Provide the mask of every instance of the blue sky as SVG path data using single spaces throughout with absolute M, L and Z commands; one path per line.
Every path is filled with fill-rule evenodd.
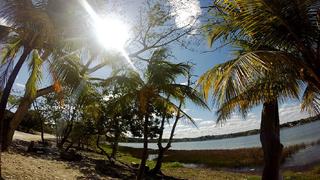
M 224 123 L 219 125 L 216 124 L 215 110 L 210 111 L 202 109 L 188 102 L 184 109 L 196 122 L 198 126 L 198 129 L 183 120 L 179 123 L 174 137 L 196 137 L 206 135 L 226 134 L 254 129 L 258 129 L 260 126 L 260 119 L 261 107 L 254 108 L 248 115 L 248 116 L 245 120 L 236 114 Z M 211 50 L 215 48 L 210 49 L 206 43 L 205 38 L 202 43 L 193 46 L 194 51 L 190 51 L 178 46 L 172 47 L 171 52 L 176 58 L 175 62 L 189 61 L 195 64 L 194 71 L 193 71 L 195 75 L 199 76 L 205 72 L 216 64 L 224 62 L 232 58 L 230 50 L 230 47 L 225 47 L 213 52 L 207 53 L 203 53 L 201 52 Z M 300 107 L 298 102 L 294 101 L 289 102 L 281 105 L 279 110 L 281 122 L 288 122 L 303 118 L 308 116 L 308 114 L 304 112 L 300 112 Z M 121 8 L 117 11 L 121 12 L 125 11 L 130 16 L 134 16 L 143 0 L 129 0 L 125 1 L 121 1 L 116 7 Z M 14 86 L 15 90 L 23 91 L 25 83 L 28 77 L 28 70 L 25 66 L 19 74 Z M 196 0 L 171 0 L 173 4 L 176 3 L 180 3 L 183 1 L 193 3 L 194 11 L 196 10 L 195 6 L 207 6 L 209 1 L 205 0 L 200 1 Z M 41 82 L 41 86 L 44 87 L 50 83 L 50 79 L 45 72 L 43 81 Z M 103 70 L 95 74 L 98 76 L 105 77 L 108 73 L 108 69 Z M 165 131 L 165 136 L 168 136 L 171 126 L 167 124 Z M 210 101 L 209 102 L 210 107 L 212 107 Z M 219 46 L 219 43 L 215 45 Z M 121 7 L 126 7 L 122 9 Z

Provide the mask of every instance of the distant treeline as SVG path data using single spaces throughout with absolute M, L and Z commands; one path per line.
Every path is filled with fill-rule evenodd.
M 182 142 L 197 141 L 214 140 L 218 139 L 231 138 L 245 136 L 259 134 L 260 130 L 258 129 L 253 129 L 255 130 L 251 130 L 242 132 L 233 133 L 229 134 L 217 135 L 210 135 L 192 138 L 181 138 L 173 139 L 173 142 Z M 285 123 L 280 125 L 280 128 L 288 128 L 296 126 L 301 125 L 319 120 L 320 120 L 320 115 L 316 116 L 315 116 L 298 120 L 290 122 Z M 127 138 L 126 137 L 125 142 L 143 142 L 143 139 L 139 138 Z M 150 142 L 155 143 L 158 141 L 155 139 L 151 139 Z M 169 140 L 165 139 L 164 138 L 163 142 L 167 142 Z

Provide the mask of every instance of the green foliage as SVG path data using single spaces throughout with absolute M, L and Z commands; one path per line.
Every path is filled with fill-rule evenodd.
M 319 113 L 318 90 L 320 86 L 319 82 L 319 73 L 314 70 L 320 68 L 316 64 L 319 54 L 318 44 L 319 34 L 317 11 L 319 4 L 315 0 L 305 1 L 296 0 L 294 1 L 271 1 L 257 0 L 247 1 L 243 0 L 235 1 L 231 1 L 215 0 L 209 11 L 212 16 L 205 28 L 207 32 L 210 45 L 219 40 L 236 45 L 240 45 L 240 53 L 236 53 L 236 60 L 229 62 L 234 65 L 220 65 L 210 72 L 217 72 L 223 66 L 223 70 L 220 74 L 207 72 L 200 80 L 202 83 L 204 92 L 207 98 L 211 87 L 214 92 L 221 91 L 220 95 L 214 94 L 221 103 L 224 98 L 229 100 L 242 92 L 237 90 L 237 86 L 244 87 L 249 83 L 243 83 L 244 79 L 252 80 L 258 73 L 260 78 L 266 72 L 275 70 L 275 74 L 290 71 L 284 76 L 292 81 L 295 87 L 297 79 L 306 82 L 307 88 L 303 97 L 303 109 L 312 112 Z M 296 96 L 294 92 L 285 91 L 291 89 L 293 90 L 297 88 L 292 86 L 279 93 L 278 97 L 291 95 Z M 217 78 L 216 84 L 210 83 L 212 78 Z M 228 94 L 225 90 L 227 86 L 232 90 Z M 275 95 L 275 92 L 268 92 L 269 95 Z M 242 105 L 245 106 L 244 100 Z M 260 91 L 265 91 L 264 88 Z M 280 69 L 284 66 L 284 69 Z
M 40 111 L 34 110 L 30 110 L 27 115 L 23 118 L 22 122 L 19 124 L 18 129 L 20 131 L 31 133 L 36 132 L 34 131 L 41 132 L 42 128 L 42 125 L 44 118 L 41 113 Z M 44 132 L 47 133 L 53 133 L 54 131 L 52 124 L 48 123 L 45 123 L 43 124 L 44 128 Z
M 26 84 L 26 88 L 25 97 L 32 99 L 36 97 L 37 85 L 37 84 L 41 78 L 41 68 L 43 61 L 40 56 L 37 50 L 34 50 L 32 54 L 31 59 L 29 66 L 29 68 L 31 71 L 31 73 L 28 80 Z

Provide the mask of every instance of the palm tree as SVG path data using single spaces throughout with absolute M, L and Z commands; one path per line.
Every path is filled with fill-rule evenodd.
M 144 175 L 146 162 L 148 154 L 148 139 L 150 130 L 149 127 L 150 121 L 154 108 L 158 104 L 169 104 L 176 109 L 179 109 L 176 105 L 167 99 L 166 96 L 169 95 L 178 100 L 183 98 L 185 96 L 198 102 L 202 100 L 193 96 L 194 92 L 190 91 L 190 87 L 183 85 L 174 83 L 177 76 L 184 75 L 188 72 L 189 65 L 181 63 L 179 64 L 174 64 L 165 60 L 165 50 L 161 49 L 154 52 L 148 63 L 146 70 L 142 78 L 139 73 L 133 71 L 120 71 L 116 74 L 105 81 L 105 85 L 108 86 L 115 84 L 120 88 L 127 89 L 126 93 L 119 97 L 117 99 L 115 106 L 128 103 L 134 103 L 138 109 L 138 116 L 143 124 L 143 135 L 144 139 L 142 157 L 137 178 L 142 179 Z M 182 110 L 181 114 L 185 114 Z
M 320 41 L 319 10 L 320 2 L 317 0 L 293 0 L 272 1 L 264 0 L 248 0 L 231 1 L 215 0 L 209 10 L 213 15 L 206 26 L 206 30 L 209 38 L 209 44 L 212 45 L 216 40 L 220 39 L 227 44 L 237 41 L 251 41 L 251 50 L 244 54 L 243 57 L 255 61 L 259 59 L 268 65 L 272 61 L 274 56 L 282 59 L 286 64 L 290 64 L 295 67 L 300 71 L 301 78 L 307 83 L 308 87 L 304 97 L 316 97 L 320 87 L 320 65 L 319 61 L 320 57 Z M 305 104 L 308 110 L 313 111 L 315 106 L 319 106 L 319 102 L 309 99 L 310 104 Z
M 261 118 L 260 139 L 264 155 L 264 159 L 265 165 L 263 173 L 263 179 L 278 179 L 282 146 L 280 141 L 279 120 L 278 103 L 293 98 L 298 99 L 301 89 L 304 85 L 301 79 L 298 71 L 289 64 L 283 64 L 282 60 L 275 59 L 272 64 L 266 65 L 259 60 L 255 61 L 241 56 L 240 57 L 222 64 L 217 65 L 206 73 L 198 80 L 205 97 L 209 98 L 209 92 L 212 91 L 215 104 L 218 109 L 218 123 L 229 118 L 236 110 L 245 116 L 251 108 L 263 103 L 263 108 Z
M 3 49 L 3 55 L 0 66 L 1 78 L 0 86 L 2 90 L 2 94 L 0 104 L 0 119 L 3 123 L 1 134 L 3 148 L 7 148 L 8 144 L 5 137 L 7 137 L 9 127 L 9 122 L 3 122 L 3 115 L 13 84 L 24 62 L 30 59 L 30 65 L 31 75 L 26 85 L 27 89 L 26 96 L 33 100 L 37 94 L 37 88 L 36 90 L 37 81 L 40 77 L 41 67 L 42 62 L 50 58 L 55 54 L 62 54 L 69 50 L 83 47 L 86 43 L 82 41 L 87 38 L 89 33 L 82 30 L 88 28 L 80 28 L 86 25 L 84 16 L 79 17 L 79 7 L 77 11 L 74 9 L 77 1 L 47 0 L 34 1 L 30 0 L 22 0 L 20 1 L 7 1 L 3 2 L 0 12 L 0 17 L 6 22 L 6 26 L 1 26 L 1 42 L 6 45 Z M 75 36 L 73 32 L 80 32 L 79 29 L 82 29 L 81 33 L 84 37 Z M 13 69 L 13 63 L 17 62 Z M 83 23 L 79 23 L 80 18 Z M 72 40 L 77 38 L 77 42 Z
M 7 146 L 11 143 L 15 129 L 17 128 L 30 107 L 32 103 L 35 99 L 54 92 L 62 94 L 67 92 L 63 91 L 61 86 L 67 86 L 73 91 L 81 91 L 86 88 L 84 88 L 85 84 L 89 83 L 95 79 L 89 75 L 93 73 L 104 67 L 112 64 L 115 57 L 111 57 L 111 55 L 104 52 L 100 54 L 98 59 L 99 63 L 92 66 L 94 59 L 95 61 L 98 55 L 91 55 L 89 59 L 85 59 L 81 58 L 81 54 L 90 52 L 84 51 L 79 52 L 69 53 L 64 52 L 62 55 L 58 54 L 52 55 L 48 61 L 50 65 L 50 72 L 54 82 L 50 85 L 46 87 L 36 90 L 37 88 L 33 86 L 31 87 L 27 85 L 25 94 L 21 101 L 13 118 L 9 123 L 8 135 L 4 138 L 7 138 Z M 36 68 L 33 67 L 32 70 L 33 70 L 27 84 L 31 83 L 36 86 L 37 82 L 33 78 L 33 74 L 41 74 L 41 72 L 34 72 Z M 36 95 L 30 96 L 30 91 Z M 3 147 L 5 150 L 8 146 Z M 64 89 L 67 90 L 68 88 Z
M 209 108 L 203 100 L 202 102 L 202 96 L 197 90 L 192 87 L 191 80 L 191 73 L 189 68 L 187 76 L 187 82 L 186 86 L 189 88 L 184 91 L 189 91 L 191 96 L 186 96 L 182 99 L 180 99 L 177 108 L 172 106 L 172 105 L 167 103 L 165 104 L 161 104 L 162 116 L 160 127 L 160 130 L 157 144 L 158 148 L 158 155 L 155 167 L 150 171 L 154 174 L 162 174 L 161 169 L 164 156 L 164 155 L 168 150 L 171 146 L 172 141 L 174 136 L 175 130 L 179 121 L 184 117 L 188 120 L 195 126 L 196 126 L 196 124 L 192 118 L 186 114 L 181 113 L 182 108 L 185 103 L 187 99 L 191 100 L 192 102 L 201 107 L 203 107 L 209 109 Z M 170 120 L 172 117 L 174 120 L 171 130 L 169 138 L 167 143 L 164 147 L 162 143 L 163 139 L 163 135 L 165 122 Z M 170 101 L 170 96 L 168 96 L 166 101 Z
M 203 90 L 206 92 L 210 91 L 211 85 L 204 82 L 209 81 L 215 82 L 213 90 L 216 100 L 220 102 L 228 102 L 226 106 L 220 110 L 222 120 L 224 112 L 229 112 L 238 105 L 239 109 L 243 109 L 247 110 L 250 99 L 244 99 L 247 95 L 237 100 L 229 101 L 233 98 L 246 91 L 244 84 L 240 82 L 258 72 L 264 70 L 279 72 L 279 67 L 286 66 L 289 72 L 294 72 L 291 80 L 304 80 L 306 86 L 303 96 L 302 108 L 311 112 L 319 113 L 319 91 L 320 85 L 319 72 L 319 41 L 320 36 L 319 21 L 319 1 L 315 0 L 302 1 L 298 0 L 291 1 L 287 0 L 281 1 L 253 0 L 226 1 L 216 0 L 209 8 L 213 15 L 206 27 L 209 39 L 209 44 L 212 45 L 216 40 L 221 39 L 227 44 L 241 42 L 250 42 L 250 49 L 241 54 L 240 59 L 248 61 L 241 66 L 232 65 L 223 73 L 214 74 L 209 72 L 203 76 L 202 80 Z M 270 175 L 276 178 L 278 163 L 275 161 L 266 161 L 271 159 L 269 158 L 277 159 L 279 155 L 279 139 L 277 138 L 279 133 L 278 122 L 278 98 L 283 96 L 279 95 L 272 99 L 274 100 L 261 101 L 264 105 L 262 116 L 261 133 L 261 140 L 265 154 L 266 166 L 263 176 L 264 180 L 268 178 L 268 168 Z M 271 137 L 272 133 L 274 137 L 273 140 L 274 144 L 270 144 L 266 143 L 266 137 Z M 211 72 L 219 72 L 220 66 Z M 231 71 L 232 68 L 240 68 L 234 72 Z M 268 120 L 273 119 L 273 121 L 269 121 L 276 124 L 268 124 Z M 226 87 L 230 87 L 229 91 L 225 91 Z M 270 164 L 274 164 L 274 168 L 270 168 Z M 271 86 L 271 80 L 266 89 Z M 254 77 L 251 83 L 256 81 Z M 291 87 L 283 87 L 283 90 Z M 233 64 L 234 60 L 228 63 Z M 258 64 L 260 68 L 255 68 Z M 222 87 L 217 87 L 218 83 Z M 247 111 L 241 111 L 243 114 Z M 271 114 L 273 117 L 266 115 Z M 215 78 L 219 80 L 211 80 Z M 273 133 L 269 132 L 273 129 Z M 232 81 L 232 76 L 235 76 Z
M 9 94 L 14 81 L 22 65 L 28 57 L 33 50 L 34 50 L 32 59 L 35 59 L 36 54 L 38 54 L 37 50 L 41 50 L 45 47 L 45 44 L 50 44 L 55 35 L 53 31 L 54 27 L 52 21 L 48 16 L 45 11 L 42 10 L 40 4 L 33 4 L 32 1 L 25 0 L 23 1 L 6 1 L 0 12 L 0 16 L 9 24 L 10 28 L 16 34 L 10 35 L 5 39 L 9 43 L 6 47 L 8 53 L 5 54 L 4 59 L 6 61 L 13 61 L 13 57 L 17 56 L 18 60 L 12 72 L 6 81 L 7 82 L 3 92 L 1 103 L 1 111 L 5 108 L 7 97 Z M 18 56 L 19 51 L 21 51 L 21 55 Z

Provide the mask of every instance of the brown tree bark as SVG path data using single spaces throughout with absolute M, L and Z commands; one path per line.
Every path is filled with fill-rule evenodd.
M 6 137 L 6 146 L 3 147 L 3 149 L 7 150 L 12 141 L 14 133 L 17 128 L 22 121 L 24 117 L 27 113 L 33 101 L 37 98 L 43 96 L 52 92 L 54 92 L 54 90 L 53 86 L 48 86 L 48 87 L 41 89 L 38 90 L 35 98 L 33 99 L 28 98 L 24 97 L 24 98 L 19 105 L 18 109 L 17 110 L 14 115 L 13 119 L 10 122 L 8 126 L 8 130 L 6 135 L 3 137 Z
M 61 140 L 57 145 L 58 148 L 61 149 L 62 149 L 64 145 L 67 141 L 72 131 L 73 127 L 73 120 L 70 120 L 72 121 L 68 123 L 67 126 L 64 131 L 63 136 Z
M 116 121 L 115 133 L 112 145 L 112 149 L 111 158 L 116 159 L 116 155 L 118 150 L 118 144 L 120 136 L 119 124 L 118 120 L 116 120 L 117 122 Z
M 149 118 L 147 114 L 145 115 L 144 126 L 144 137 L 143 150 L 141 159 L 141 163 L 140 164 L 138 173 L 137 178 L 139 180 L 143 179 L 143 178 L 145 174 L 146 168 L 145 168 L 148 155 L 148 133 L 149 135 L 148 128 L 148 122 Z
M 161 131 L 159 137 L 158 142 L 157 144 L 159 149 L 158 150 L 158 154 L 157 161 L 155 166 L 151 171 L 151 173 L 155 175 L 158 174 L 162 175 L 161 169 L 163 161 L 164 155 L 168 150 L 171 146 L 171 145 L 174 135 L 175 130 L 178 122 L 181 117 L 181 110 L 180 112 L 182 105 L 183 101 L 180 101 L 178 108 L 179 109 L 176 116 L 173 126 L 171 130 L 170 136 L 167 144 L 164 148 L 162 145 L 162 141 L 164 126 L 165 121 L 165 117 L 164 116 L 161 122 L 161 128 L 160 126 Z
M 2 94 L 0 104 L 0 148 L 3 152 L 3 150 L 7 150 L 8 144 L 8 142 L 6 136 L 8 134 L 9 126 L 9 122 L 4 122 L 4 115 L 5 111 L 12 88 L 16 78 L 23 64 L 30 53 L 31 51 L 31 49 L 25 48 L 23 52 L 13 70 L 9 77 Z
M 263 105 L 263 109 L 261 118 L 260 139 L 264 155 L 264 165 L 262 177 L 262 180 L 276 180 L 280 179 L 280 173 L 279 175 L 281 157 L 283 146 L 280 142 L 280 131 L 278 105 L 277 100 L 270 102 L 265 102 Z

